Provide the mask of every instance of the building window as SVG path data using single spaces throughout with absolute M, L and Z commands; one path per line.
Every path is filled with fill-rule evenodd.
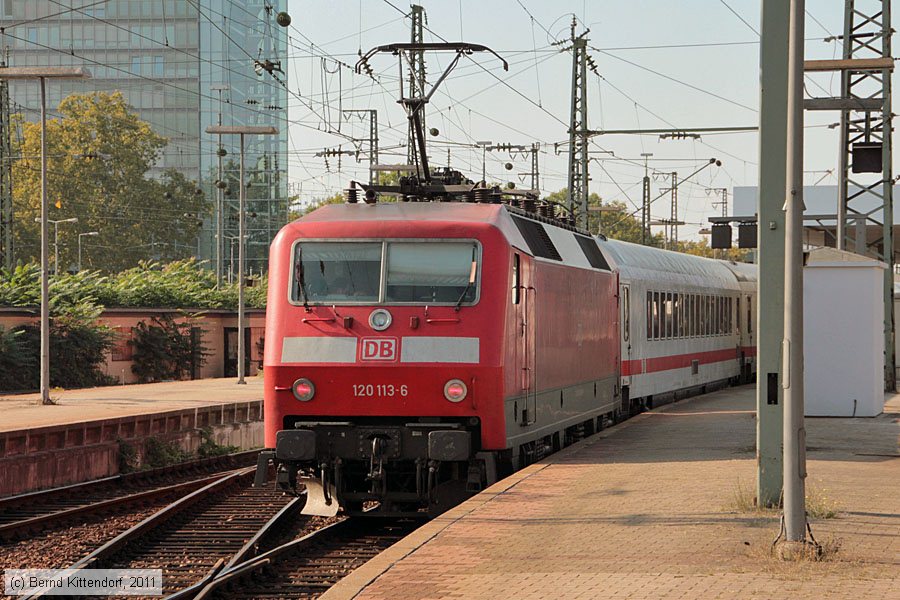
M 131 73 L 134 75 L 141 75 L 141 69 L 142 57 L 138 56 L 133 56 L 131 59 Z
M 13 16 L 12 0 L 3 0 L 3 15 L 7 17 Z
M 38 29 L 34 27 L 28 27 L 27 30 L 27 41 L 34 44 L 38 43 Z
M 164 74 L 164 57 L 159 55 L 153 57 L 153 75 L 156 77 L 162 77 Z
M 113 328 L 115 333 L 115 344 L 111 350 L 111 361 L 131 361 L 133 358 L 133 348 L 130 343 L 133 338 L 133 328 L 118 326 Z

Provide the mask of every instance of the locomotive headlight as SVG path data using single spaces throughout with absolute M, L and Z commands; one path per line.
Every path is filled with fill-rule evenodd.
M 292 387 L 292 392 L 297 399 L 305 402 L 311 400 L 315 394 L 315 386 L 311 381 L 305 378 L 300 378 L 295 381 Z
M 392 315 L 385 309 L 375 309 L 370 315 L 368 321 L 370 326 L 377 331 L 384 331 L 392 324 Z
M 456 403 L 462 401 L 467 396 L 467 387 L 464 382 L 458 379 L 451 379 L 444 385 L 444 395 L 447 400 Z

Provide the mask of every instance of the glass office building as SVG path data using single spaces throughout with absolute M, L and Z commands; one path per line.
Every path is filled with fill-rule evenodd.
M 86 66 L 94 77 L 85 81 L 48 81 L 47 109 L 52 117 L 61 99 L 73 92 L 120 90 L 141 118 L 169 141 L 152 172 L 157 175 L 172 167 L 196 182 L 211 206 L 198 237 L 197 254 L 215 264 L 218 164 L 221 153 L 225 182 L 221 247 L 225 273 L 236 270 L 238 136 L 223 136 L 221 148 L 216 138 L 205 133 L 206 127 L 220 121 L 226 125 L 275 125 L 279 135 L 247 138 L 245 166 L 248 204 L 247 268 L 255 272 L 265 271 L 269 243 L 287 219 L 287 94 L 286 79 L 287 31 L 276 23 L 277 12 L 285 9 L 286 0 L 109 0 L 105 3 L 86 0 L 0 0 L 0 43 L 6 48 L 9 66 Z M 13 109 L 33 121 L 39 117 L 39 89 L 35 82 L 12 81 L 9 94 Z

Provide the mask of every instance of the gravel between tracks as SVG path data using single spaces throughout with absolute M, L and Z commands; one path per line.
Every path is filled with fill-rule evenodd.
M 97 547 L 164 507 L 172 500 L 163 499 L 132 512 L 107 516 L 88 516 L 67 527 L 55 529 L 36 536 L 30 539 L 0 546 L 0 569 L 49 568 L 64 568 L 75 562 L 92 551 Z M 4 580 L 0 574 L 0 590 Z

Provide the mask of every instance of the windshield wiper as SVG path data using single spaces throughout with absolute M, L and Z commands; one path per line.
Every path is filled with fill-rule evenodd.
M 477 268 L 477 260 L 473 259 L 471 264 L 471 268 L 470 272 L 469 279 L 466 285 L 455 306 L 454 310 L 457 312 L 459 311 L 462 303 L 468 292 L 471 288 L 475 282 L 476 278 Z
M 297 249 L 297 257 L 295 267 L 295 277 L 297 281 L 299 289 L 303 297 L 303 304 L 304 308 L 308 313 L 310 310 L 308 303 L 308 297 L 306 288 L 302 258 L 302 249 L 298 244 Z

